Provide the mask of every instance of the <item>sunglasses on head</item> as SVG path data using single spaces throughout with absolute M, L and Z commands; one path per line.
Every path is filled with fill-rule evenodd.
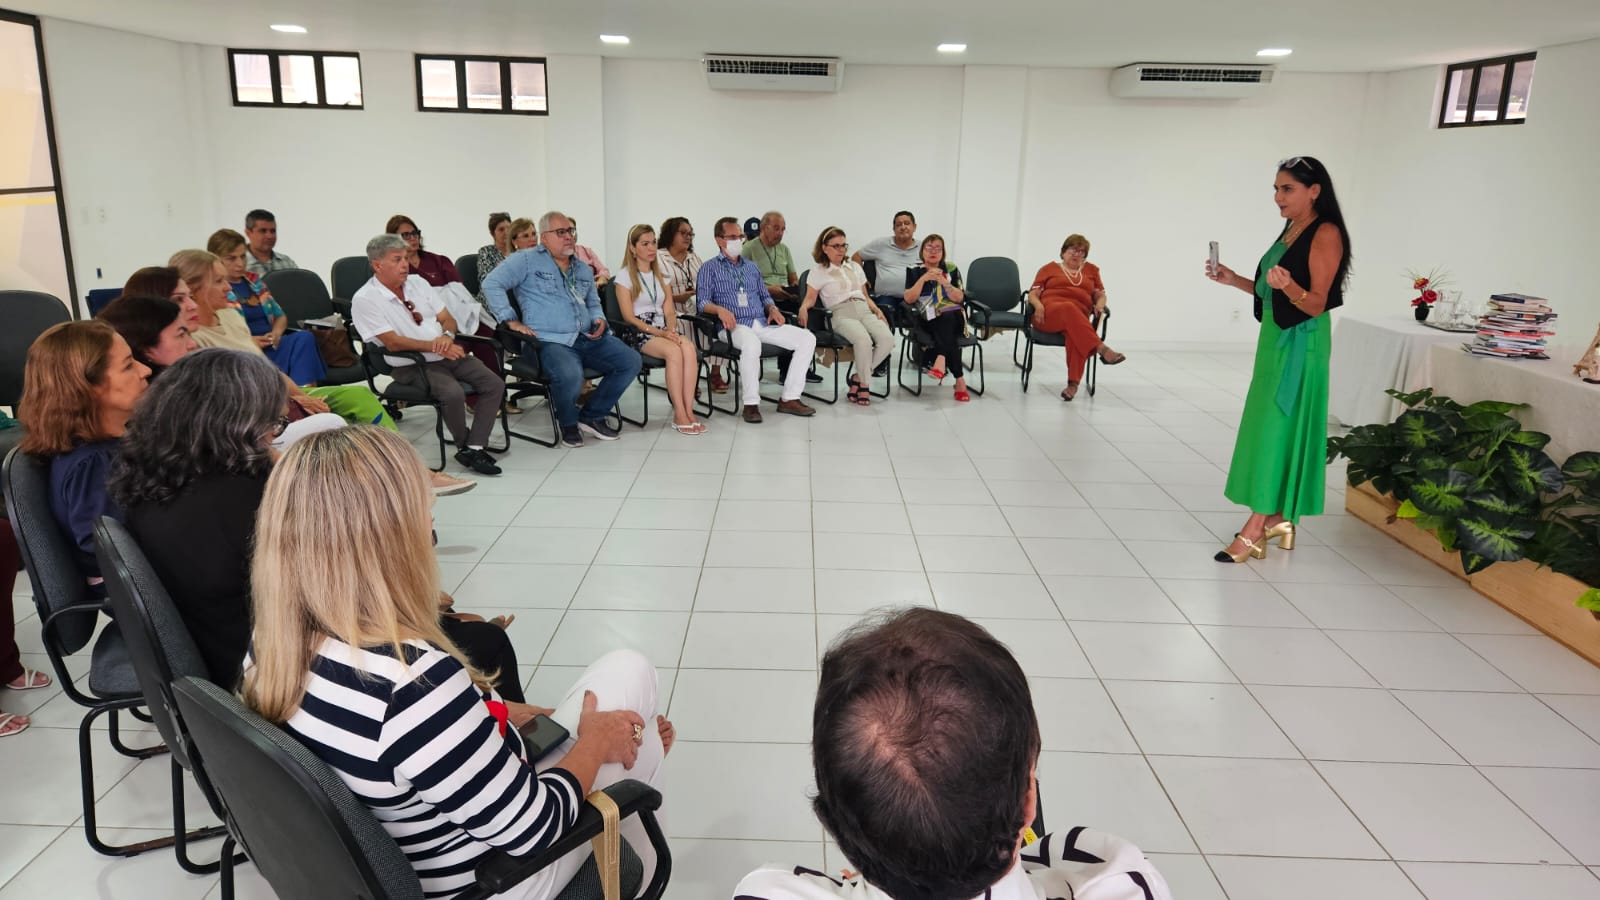
M 1303 166 L 1306 170 L 1314 172 L 1314 167 L 1307 159 L 1301 156 L 1297 156 L 1279 161 L 1278 168 L 1282 170 L 1292 169 Z

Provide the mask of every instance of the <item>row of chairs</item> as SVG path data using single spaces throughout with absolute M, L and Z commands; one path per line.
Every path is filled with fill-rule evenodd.
M 49 507 L 49 463 L 13 450 L 5 459 L 2 475 L 7 509 L 33 589 L 45 648 L 64 693 L 87 710 L 79 726 L 80 777 L 86 839 L 97 853 L 124 857 L 171 846 L 182 869 L 196 874 L 221 873 L 223 898 L 233 897 L 233 866 L 250 859 L 279 896 L 302 898 L 421 898 L 421 884 L 393 839 L 332 770 L 281 729 L 261 719 L 228 692 L 206 681 L 206 667 L 159 577 L 125 527 L 107 516 L 96 524 L 96 554 L 106 580 L 107 600 L 96 599 L 89 591 Z M 132 844 L 110 845 L 101 838 L 97 824 L 92 759 L 93 722 L 106 716 L 110 741 L 117 752 L 140 760 L 170 752 L 173 813 L 173 835 Z M 599 834 L 604 827 L 598 810 L 586 806 L 576 826 L 559 842 L 533 857 L 488 856 L 475 872 L 477 883 L 457 900 L 479 900 L 507 890 Z M 662 796 L 639 781 L 624 781 L 606 789 L 625 816 L 638 814 L 660 862 L 644 897 L 659 899 L 671 874 L 670 850 L 655 818 Z M 192 777 L 222 826 L 189 831 L 184 812 L 185 771 Z M 125 710 L 155 724 L 163 744 L 129 749 L 118 736 L 117 715 Z M 113 613 L 92 650 L 87 692 L 75 684 L 64 660 L 88 644 L 102 612 Z M 600 880 L 591 862 L 560 896 L 564 900 L 600 898 Z M 216 862 L 196 862 L 188 852 L 191 842 L 216 837 L 225 838 Z M 642 865 L 625 850 L 623 876 L 630 897 L 642 881 Z M 529 747 L 535 760 L 556 748 Z

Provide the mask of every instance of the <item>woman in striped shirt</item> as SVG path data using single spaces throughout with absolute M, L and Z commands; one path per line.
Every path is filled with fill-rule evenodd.
M 589 668 L 555 711 L 504 703 L 489 682 L 494 673 L 476 672 L 438 627 L 438 573 L 430 545 L 432 494 L 417 454 L 402 438 L 382 428 L 355 427 L 309 435 L 283 456 L 268 482 L 257 527 L 253 565 L 254 645 L 244 673 L 243 699 L 263 717 L 282 726 L 328 764 L 371 810 L 414 865 L 426 897 L 450 897 L 473 884 L 476 863 L 495 850 L 522 856 L 544 850 L 572 826 L 589 791 L 629 777 L 657 785 L 673 730 L 656 712 L 657 675 L 645 658 L 629 650 L 607 654 Z M 531 762 L 516 727 L 538 712 L 548 713 L 574 734 L 550 765 Z M 553 898 L 575 874 L 591 852 L 586 844 L 501 897 Z M 645 861 L 647 881 L 655 862 L 636 818 L 623 822 L 623 835 Z

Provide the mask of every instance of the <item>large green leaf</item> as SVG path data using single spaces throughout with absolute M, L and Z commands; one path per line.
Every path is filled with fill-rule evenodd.
M 1463 547 L 1460 553 L 1460 560 L 1465 574 L 1470 576 L 1492 565 L 1495 561 L 1476 554 Z
M 1524 545 L 1535 535 L 1532 523 L 1525 520 L 1507 520 L 1495 522 L 1483 517 L 1468 515 L 1458 519 L 1456 525 L 1458 541 L 1464 554 L 1468 552 L 1492 561 L 1512 561 L 1523 558 Z
M 1482 516 L 1488 518 L 1532 518 L 1536 511 L 1535 504 L 1528 501 L 1492 493 L 1475 493 L 1467 497 L 1468 514 Z
M 1441 445 L 1452 437 L 1447 423 L 1443 416 L 1436 412 L 1418 409 L 1409 409 L 1395 421 L 1396 437 L 1401 445 L 1410 449 L 1417 450 Z
M 1536 497 L 1541 494 L 1558 492 L 1563 488 L 1565 481 L 1560 469 L 1549 456 L 1542 451 L 1520 446 L 1504 446 L 1500 455 L 1502 476 L 1511 491 L 1524 497 Z
M 1581 451 L 1570 456 L 1562 466 L 1561 471 L 1570 481 L 1581 483 L 1581 488 L 1592 493 L 1600 493 L 1600 451 Z
M 1430 515 L 1445 517 L 1459 516 L 1467 511 L 1467 495 L 1473 491 L 1474 479 L 1470 474 L 1458 468 L 1432 469 L 1420 473 L 1410 487 L 1410 499 L 1421 512 Z
M 1487 400 L 1473 403 L 1463 408 L 1463 414 L 1468 417 L 1481 413 L 1508 413 L 1514 410 L 1530 408 L 1531 404 L 1500 401 Z
M 1512 443 L 1537 449 L 1543 449 L 1551 439 L 1550 435 L 1541 432 L 1527 431 L 1519 431 L 1506 437 L 1506 441 Z
M 1590 588 L 1576 600 L 1576 606 L 1594 611 L 1600 611 L 1600 588 Z
M 1412 407 L 1433 396 L 1433 389 L 1429 387 L 1413 392 L 1404 392 L 1394 389 L 1386 389 L 1385 393 L 1408 407 Z
M 1520 424 L 1516 419 L 1504 414 L 1492 412 L 1469 413 L 1461 417 L 1461 429 L 1475 433 L 1487 433 L 1501 438 L 1521 430 Z

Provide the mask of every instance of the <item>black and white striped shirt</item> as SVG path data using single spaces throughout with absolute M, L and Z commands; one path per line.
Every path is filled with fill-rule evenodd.
M 583 796 L 575 776 L 558 767 L 535 773 L 515 728 L 502 729 L 485 705 L 485 699 L 500 699 L 475 687 L 463 666 L 447 653 L 421 640 L 403 644 L 404 664 L 384 648 L 359 649 L 327 637 L 313 660 L 304 701 L 284 727 L 331 767 L 375 815 L 410 860 L 428 897 L 452 896 L 474 883 L 473 870 L 480 858 L 497 848 L 516 856 L 540 851 L 575 823 Z

